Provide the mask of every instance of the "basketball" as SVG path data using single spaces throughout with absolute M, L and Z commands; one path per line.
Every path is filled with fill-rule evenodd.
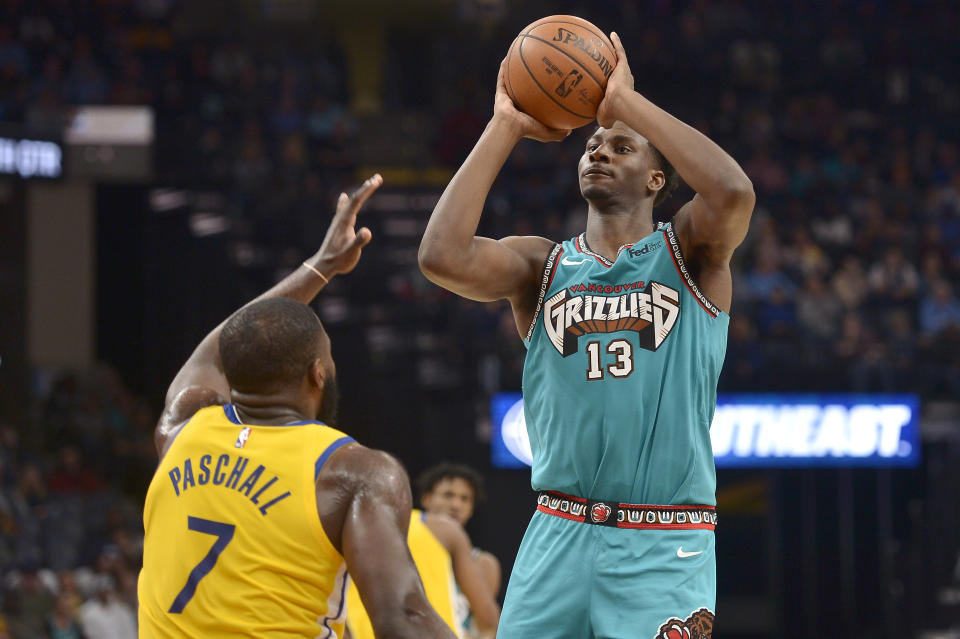
M 554 15 L 539 20 L 525 27 L 513 42 L 508 52 L 505 82 L 507 92 L 517 107 L 550 128 L 571 129 L 586 125 L 594 120 L 599 105 L 604 95 L 607 81 L 616 65 L 616 54 L 612 44 L 600 29 L 591 23 L 576 16 Z

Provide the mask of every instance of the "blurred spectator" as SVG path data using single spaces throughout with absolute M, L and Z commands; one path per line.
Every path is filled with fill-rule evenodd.
M 58 455 L 59 464 L 49 476 L 48 485 L 51 493 L 63 495 L 76 494 L 89 494 L 98 490 L 102 485 L 100 479 L 83 463 L 80 451 L 71 445 L 61 448 Z
M 814 341 L 826 343 L 838 334 L 840 326 L 840 318 L 843 308 L 837 297 L 830 293 L 821 277 L 811 276 L 805 280 L 804 288 L 797 295 L 796 309 L 799 324 L 805 334 L 810 336 Z
M 920 326 L 921 334 L 927 338 L 951 328 L 960 329 L 960 302 L 954 294 L 950 285 L 947 281 L 941 279 L 934 281 L 931 285 L 931 291 L 922 301 L 920 307 Z
M 91 638 L 104 639 L 135 639 L 137 635 L 136 615 L 134 609 L 126 603 L 120 600 L 117 594 L 114 579 L 106 574 L 97 574 L 93 586 L 93 596 L 85 603 L 81 605 L 77 615 L 85 635 Z
M 761 256 L 756 265 L 746 276 L 745 283 L 748 295 L 753 298 L 764 299 L 769 299 L 778 291 L 784 295 L 791 295 L 796 287 L 780 268 L 780 261 L 775 253 L 769 253 Z
M 46 638 L 51 639 L 93 639 L 83 632 L 76 616 L 76 609 L 73 598 L 69 593 L 61 592 L 57 598 L 53 612 L 47 617 Z
M 40 579 L 36 566 L 27 564 L 21 568 L 16 589 L 16 611 L 8 620 L 11 625 L 12 634 L 15 638 L 42 637 L 45 632 L 46 619 L 53 609 L 55 602 L 55 597 Z
M 867 280 L 873 297 L 880 305 L 909 303 L 917 297 L 920 281 L 916 268 L 905 259 L 903 251 L 900 247 L 895 246 L 887 249 L 882 260 L 874 264 L 869 271 Z
M 865 298 L 868 290 L 867 283 L 860 260 L 855 256 L 849 256 L 843 259 L 840 269 L 833 277 L 831 283 L 832 291 L 846 310 L 853 310 L 859 307 Z

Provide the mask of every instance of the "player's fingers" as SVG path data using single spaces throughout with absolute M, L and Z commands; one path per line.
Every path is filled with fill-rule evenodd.
M 528 124 L 529 130 L 528 136 L 536 140 L 544 142 L 559 141 L 563 140 L 573 131 L 569 129 L 556 129 L 550 128 L 529 115 L 523 114 Z
M 367 245 L 372 239 L 372 233 L 369 228 L 363 226 L 357 233 L 352 243 L 354 248 L 361 248 Z
M 383 183 L 383 177 L 379 174 L 375 174 L 363 182 L 363 184 L 349 197 L 349 212 L 355 215 L 367 200 Z
M 349 201 L 349 197 L 346 192 L 341 192 L 338 198 L 336 205 L 335 213 L 335 217 L 341 216 L 347 207 Z
M 619 65 L 621 62 L 626 64 L 626 54 L 621 40 L 616 32 L 611 32 L 610 37 L 611 41 L 613 45 L 618 59 L 617 61 Z
M 572 130 L 568 129 L 552 129 L 544 127 L 545 131 L 542 140 L 546 142 L 555 141 L 562 141 L 571 134 Z

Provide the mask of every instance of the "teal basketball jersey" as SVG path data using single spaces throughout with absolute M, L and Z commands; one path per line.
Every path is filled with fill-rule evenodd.
M 528 349 L 523 375 L 524 410 L 533 456 L 532 485 L 535 490 L 551 490 L 588 498 L 635 504 L 677 505 L 686 504 L 715 505 L 715 469 L 709 431 L 715 409 L 717 383 L 724 357 L 729 318 L 700 292 L 684 264 L 677 237 L 669 223 L 636 243 L 622 246 L 613 262 L 589 250 L 584 234 L 555 246 L 545 262 L 535 314 L 524 341 Z

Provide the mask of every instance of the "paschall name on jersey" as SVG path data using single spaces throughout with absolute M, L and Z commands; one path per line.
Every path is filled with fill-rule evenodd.
M 275 485 L 279 478 L 262 465 L 258 465 L 247 473 L 249 458 L 240 456 L 234 457 L 228 454 L 220 454 L 215 461 L 212 454 L 201 455 L 196 465 L 193 459 L 187 458 L 168 472 L 177 498 L 191 488 L 207 486 L 216 486 L 237 491 L 245 496 L 265 517 L 269 509 L 281 501 L 291 496 L 291 492 Z

